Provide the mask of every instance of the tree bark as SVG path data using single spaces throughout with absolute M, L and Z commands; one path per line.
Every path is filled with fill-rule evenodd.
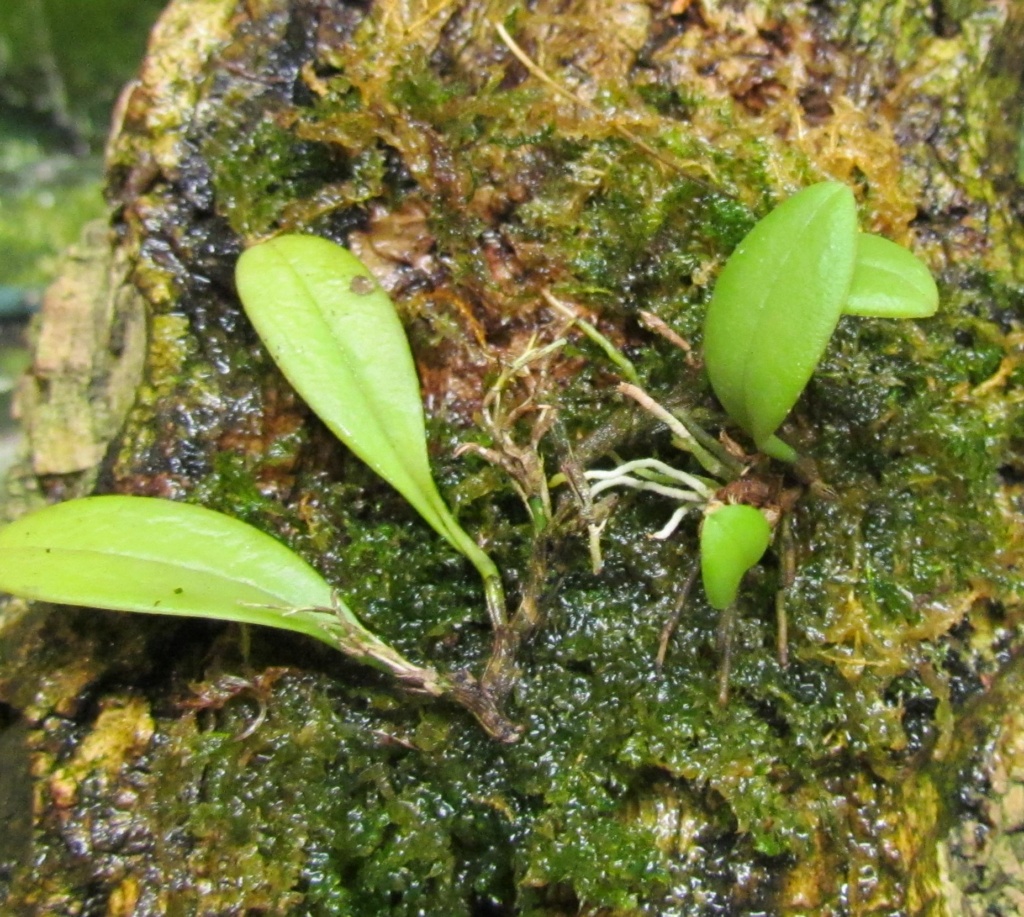
M 340 3 L 335 0 L 173 0 L 157 26 L 138 79 L 126 89 L 108 152 L 111 225 L 98 257 L 74 256 L 46 302 L 34 365 L 20 395 L 30 454 L 9 483 L 8 511 L 96 491 L 198 502 L 255 524 L 291 545 L 324 573 L 367 624 L 410 659 L 500 683 L 520 741 L 496 743 L 459 707 L 421 696 L 297 636 L 102 611 L 7 604 L 0 628 L 0 809 L 10 816 L 0 850 L 5 911 L 18 914 L 915 915 L 1019 913 L 1024 884 L 1020 874 L 1022 545 L 1024 541 L 1022 184 L 1018 169 L 1021 9 L 1002 3 L 599 2 Z M 856 189 L 863 227 L 914 248 L 940 280 L 940 315 L 918 323 L 846 318 L 784 432 L 830 487 L 802 494 L 768 560 L 747 578 L 734 630 L 728 703 L 719 705 L 718 619 L 697 591 L 679 600 L 697 549 L 694 521 L 665 541 L 650 539 L 676 507 L 648 493 L 576 502 L 559 478 L 649 455 L 688 469 L 664 429 L 616 391 L 624 365 L 610 360 L 601 340 L 628 357 L 651 396 L 746 445 L 713 400 L 699 362 L 700 319 L 720 264 L 759 215 L 802 186 L 829 177 Z M 244 247 L 278 232 L 313 232 L 351 246 L 394 296 L 420 368 L 435 473 L 450 504 L 502 566 L 516 638 L 498 673 L 474 571 L 318 423 L 279 374 L 245 317 L 233 288 L 234 263 Z M 532 525 L 528 506 L 551 485 L 551 528 Z M 775 652 L 777 592 L 788 623 L 785 666 Z M 656 664 L 664 622 L 679 611 L 679 624 Z M 653 331 L 645 312 L 670 328 L 681 348 Z

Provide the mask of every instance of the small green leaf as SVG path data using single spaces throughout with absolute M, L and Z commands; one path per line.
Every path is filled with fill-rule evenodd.
M 703 336 L 706 366 L 714 391 L 731 417 L 750 434 L 760 448 L 772 454 L 793 452 L 772 435 L 798 399 L 820 359 L 843 311 L 853 275 L 857 246 L 856 209 L 852 192 L 841 183 L 827 182 L 814 185 L 791 197 L 755 225 L 728 260 L 719 277 L 708 309 Z
M 934 315 L 938 306 L 938 291 L 934 278 L 925 264 L 907 249 L 881 236 L 861 232 L 858 237 L 857 257 L 850 291 L 844 310 L 845 314 L 893 318 L 922 318 Z
M 285 235 L 249 248 L 240 258 L 236 272 L 238 292 L 249 317 L 276 363 L 302 398 L 341 441 L 408 500 L 424 519 L 479 569 L 490 594 L 499 586 L 499 573 L 491 560 L 459 525 L 437 490 L 429 465 L 420 390 L 407 336 L 389 297 L 359 260 L 344 248 L 317 236 Z
M 797 193 L 759 221 L 739 245 L 722 270 L 710 302 L 705 322 L 704 357 L 712 386 L 724 408 L 766 454 L 787 461 L 796 460 L 796 452 L 773 434 L 797 401 L 817 365 L 842 314 L 906 318 L 931 316 L 937 310 L 938 292 L 928 268 L 910 252 L 882 237 L 857 232 L 855 203 L 851 190 L 836 182 L 822 182 Z
M 247 524 L 208 509 L 155 498 L 102 495 L 55 505 L 27 515 L 0 530 L 0 590 L 29 599 L 125 611 L 201 617 L 271 626 L 312 636 L 338 648 L 338 622 L 331 587 L 313 568 L 283 544 Z M 352 613 L 340 606 L 350 625 L 359 626 Z
M 748 570 L 759 562 L 771 541 L 771 529 L 763 514 L 753 507 L 745 505 L 724 505 L 708 512 L 703 521 L 700 536 L 701 571 L 705 592 L 711 606 L 721 611 L 732 605 L 736 598 L 741 580 Z
M 426 453 L 425 428 L 418 382 L 405 331 L 386 292 L 353 254 L 329 241 L 313 236 L 285 235 L 254 246 L 241 255 L 236 272 L 238 291 L 249 317 L 278 366 L 310 407 L 354 453 L 396 488 L 447 538 Z
M 209 509 L 160 499 L 128 496 L 100 496 L 65 502 L 34 512 L 0 529 L 0 591 L 35 600 L 121 611 L 208 618 L 273 627 L 314 637 L 346 655 L 388 673 L 411 690 L 433 696 L 445 695 L 468 709 L 493 737 L 513 742 L 519 734 L 468 675 L 453 679 L 412 663 L 365 628 L 318 573 L 290 549 L 258 529 Z

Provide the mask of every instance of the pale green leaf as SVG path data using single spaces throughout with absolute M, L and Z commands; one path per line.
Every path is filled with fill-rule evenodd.
M 772 435 L 798 399 L 825 350 L 844 307 L 852 279 L 856 253 L 856 209 L 852 192 L 840 183 L 826 182 L 813 185 L 788 199 L 755 225 L 729 258 L 718 279 L 708 309 L 704 332 L 705 363 L 714 391 L 731 417 L 751 435 L 761 449 L 790 458 L 792 451 Z
M 490 559 L 459 526 L 437 490 L 428 462 L 424 418 L 418 381 L 406 334 L 389 297 L 357 258 L 341 246 L 315 236 L 285 235 L 249 248 L 239 260 L 236 273 L 238 291 L 248 315 L 276 363 L 298 393 L 341 441 L 401 493 L 434 529 L 471 560 L 487 581 L 496 582 L 498 573 Z
M 748 570 L 759 562 L 771 541 L 771 529 L 763 514 L 755 508 L 747 505 L 725 505 L 708 512 L 702 523 L 700 538 L 701 572 L 706 595 L 711 606 L 723 611 L 735 601 L 742 578 Z
M 891 318 L 922 318 L 934 315 L 937 310 L 939 296 L 935 280 L 926 265 L 909 250 L 881 236 L 861 232 L 858 237 L 857 258 L 848 299 L 843 311 L 847 314 Z
M 271 626 L 310 635 L 339 649 L 338 624 L 331 587 L 312 567 L 284 545 L 254 527 L 208 509 L 155 498 L 123 496 L 100 496 L 65 502 L 34 512 L 0 529 L 0 590 L 29 599 L 116 610 L 200 617 Z M 349 611 L 339 604 L 337 611 L 345 615 L 348 627 L 360 627 Z

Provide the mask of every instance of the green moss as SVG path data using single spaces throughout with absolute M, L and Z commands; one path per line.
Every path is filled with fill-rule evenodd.
M 1017 412 L 995 418 L 977 388 L 996 373 L 1011 344 L 993 316 L 972 316 L 947 288 L 945 317 L 920 325 L 846 321 L 791 425 L 801 446 L 819 460 L 838 500 L 806 499 L 794 516 L 799 574 L 787 596 L 792 662 L 785 669 L 774 659 L 776 563 L 772 558 L 747 584 L 736 630 L 731 703 L 717 705 L 716 617 L 698 593 L 691 597 L 662 673 L 652 665 L 658 637 L 695 546 L 694 526 L 684 527 L 673 546 L 648 540 L 668 511 L 644 496 L 623 497 L 605 534 L 605 570 L 598 579 L 587 571 L 582 537 L 566 535 L 553 549 L 555 573 L 544 594 L 544 622 L 524 658 L 515 712 L 526 728 L 522 742 L 508 750 L 491 747 L 468 725 L 365 690 L 368 724 L 381 717 L 412 742 L 428 735 L 429 754 L 369 756 L 361 791 L 339 784 L 350 834 L 310 856 L 331 906 L 368 914 L 388 901 L 393 913 L 464 912 L 474 895 L 454 890 L 462 850 L 473 850 L 477 895 L 537 915 L 561 908 L 619 913 L 736 906 L 734 864 L 750 869 L 748 908 L 782 899 L 779 872 L 798 862 L 839 856 L 828 839 L 846 831 L 835 813 L 852 798 L 868 821 L 894 804 L 887 786 L 923 744 L 943 741 L 954 678 L 947 661 L 963 647 L 948 635 L 962 620 L 970 588 L 1003 595 L 1009 531 L 993 485 L 1008 456 Z M 503 322 L 529 319 L 544 286 L 588 306 L 622 342 L 658 397 L 685 399 L 712 428 L 722 423 L 701 376 L 678 351 L 639 332 L 633 318 L 640 308 L 655 311 L 696 344 L 714 264 L 731 250 L 769 198 L 779 169 L 793 182 L 812 174 L 813 154 L 762 138 L 743 141 L 743 158 L 715 154 L 716 184 L 664 166 L 616 130 L 612 100 L 624 98 L 621 88 L 597 98 L 610 115 L 558 113 L 549 93 L 501 86 L 487 67 L 475 81 L 457 66 L 440 73 L 430 58 L 414 54 L 359 85 L 363 105 L 396 145 L 405 166 L 377 202 L 393 207 L 410 179 L 429 212 L 434 252 L 457 296 L 477 307 L 484 330 L 501 337 Z M 314 522 L 296 543 L 318 547 L 317 559 L 365 619 L 414 658 L 433 657 L 451 668 L 478 666 L 488 647 L 471 578 L 463 563 L 364 472 L 346 462 L 338 485 L 304 484 Z M 439 477 L 460 504 L 468 526 L 494 547 L 515 585 L 525 557 L 526 518 L 501 478 L 447 458 L 456 435 L 434 426 Z M 614 420 L 611 369 L 581 340 L 565 353 L 588 361 L 542 395 L 558 407 L 566 439 L 576 444 Z M 674 117 L 662 136 L 675 156 L 701 152 L 717 130 L 759 131 L 758 117 L 720 100 L 689 125 L 673 116 L 700 108 L 654 82 L 644 94 L 647 116 Z M 463 325 L 433 318 L 430 335 L 413 336 L 434 370 L 455 377 L 481 355 L 458 340 Z M 353 129 L 350 90 L 302 115 L 305 134 L 327 144 L 332 130 Z M 612 448 L 680 461 L 658 434 L 629 438 L 612 433 Z M 650 813 L 660 807 L 695 824 L 693 836 L 673 848 Z M 266 226 L 281 206 L 272 202 L 244 218 Z M 685 865 L 698 848 L 715 866 L 704 871 Z M 480 815 L 467 830 L 446 807 Z M 839 885 L 819 882 L 828 901 L 841 900 Z M 887 185 L 876 175 L 873 203 L 880 208 Z M 919 813 L 922 834 L 937 817 L 927 806 Z M 853 777 L 824 780 L 837 761 Z M 885 875 L 876 884 L 879 896 L 900 880 Z M 887 828 L 864 840 L 882 844 Z M 969 287 L 993 283 L 980 273 Z M 742 200 L 723 189 L 744 187 Z
M 289 203 L 313 193 L 344 166 L 344 161 L 321 143 L 296 142 L 292 133 L 270 120 L 261 120 L 256 125 L 249 124 L 249 115 L 236 113 L 235 118 L 226 118 L 219 132 L 208 137 L 204 145 L 204 156 L 214 167 L 214 186 L 232 226 L 243 237 L 261 236 L 276 225 Z
M 820 126 L 796 118 L 805 86 L 793 76 L 788 41 L 816 42 L 821 89 L 835 86 L 861 56 L 861 34 L 881 42 L 868 74 L 894 112 L 910 90 L 886 83 L 889 65 L 930 49 L 931 4 L 910 3 L 900 48 L 886 42 L 888 6 L 837 19 L 794 3 L 730 9 L 745 28 L 713 30 L 697 18 L 659 19 L 656 41 L 582 62 L 578 55 L 618 25 L 522 14 L 523 46 L 594 108 L 569 102 L 520 70 L 490 29 L 462 10 L 446 32 L 378 16 L 329 49 L 290 97 L 250 96 L 194 140 L 210 162 L 215 211 L 239 235 L 312 227 L 339 238 L 357 227 L 408 320 L 430 414 L 431 460 L 445 496 L 501 564 L 513 605 L 529 587 L 533 529 L 507 477 L 473 456 L 453 456 L 458 442 L 494 443 L 474 422 L 487 386 L 536 332 L 542 343 L 564 332 L 570 344 L 507 394 L 557 409 L 557 427 L 538 444 L 548 474 L 556 474 L 570 447 L 589 466 L 647 454 L 685 466 L 666 436 L 615 395 L 615 368 L 545 306 L 544 289 L 572 302 L 630 357 L 656 398 L 686 404 L 708 429 L 736 434 L 710 396 L 700 365 L 638 324 L 639 310 L 653 311 L 698 348 L 703 307 L 719 264 L 772 200 L 825 172 L 859 187 L 866 217 L 896 237 L 914 229 L 943 278 L 942 314 L 920 324 L 846 319 L 784 434 L 819 463 L 835 499 L 806 494 L 791 517 L 798 574 L 787 594 L 790 665 L 779 665 L 775 648 L 781 546 L 746 580 L 735 626 L 730 703 L 718 704 L 718 618 L 697 590 L 689 597 L 661 672 L 654 663 L 660 635 L 696 553 L 696 519 L 665 543 L 650 539 L 672 510 L 650 494 L 623 494 L 603 534 L 605 569 L 596 576 L 564 490 L 537 597 L 541 621 L 521 653 L 509 712 L 525 729 L 519 744 L 497 746 L 459 709 L 406 696 L 380 676 L 291 638 L 256 632 L 244 661 L 231 631 L 202 632 L 165 681 L 217 684 L 219 670 L 288 673 L 196 714 L 166 713 L 147 761 L 154 783 L 153 837 L 169 838 L 148 887 L 181 887 L 181 910 L 229 908 L 316 914 L 787 914 L 849 909 L 845 877 L 857 873 L 864 912 L 898 910 L 936 876 L 923 846 L 952 810 L 951 774 L 924 767 L 928 754 L 955 754 L 960 717 L 1019 640 L 1020 518 L 1012 483 L 1021 466 L 1020 288 L 970 234 L 998 200 L 988 192 L 968 206 L 939 179 L 945 148 L 895 141 L 878 109 L 858 113 L 834 92 Z M 414 660 L 479 674 L 491 644 L 472 569 L 307 414 L 246 329 L 215 265 L 235 257 L 237 238 L 180 231 L 175 189 L 147 202 L 147 219 L 175 241 L 176 274 L 147 249 L 138 272 L 158 289 L 156 330 L 149 382 L 113 475 L 120 488 L 162 487 L 241 517 L 286 540 L 326 574 L 365 622 Z M 370 217 L 413 202 L 433 244 L 414 258 Z M 943 141 L 960 150 L 971 135 L 959 108 L 943 113 Z M 680 40 L 706 65 L 681 75 Z M 526 412 L 511 431 L 524 444 L 536 414 Z M 239 739 L 263 702 L 267 720 Z M 651 156 L 623 127 L 671 162 Z
M 190 872 L 214 876 L 226 907 L 271 908 L 273 913 L 300 912 L 315 915 L 353 915 L 438 913 L 471 914 L 471 900 L 510 892 L 508 848 L 500 809 L 483 796 L 472 802 L 468 784 L 454 774 L 453 761 L 470 750 L 434 714 L 426 714 L 416 734 L 380 728 L 379 711 L 337 706 L 346 694 L 357 699 L 360 688 L 326 692 L 321 679 L 287 677 L 276 683 L 265 720 L 254 735 L 241 740 L 232 737 L 254 714 L 244 695 L 225 708 L 201 716 L 202 727 L 184 726 L 163 757 L 161 781 L 180 785 L 180 796 L 168 796 L 157 821 L 200 843 L 168 847 L 168 862 L 185 853 Z M 440 728 L 436 749 L 414 751 L 412 743 Z M 192 798 L 196 774 L 203 773 L 203 798 Z M 473 767 L 476 780 L 487 766 L 486 756 Z M 179 898 L 206 906 L 213 898 Z M 295 889 L 289 896 L 273 898 L 281 887 Z M 294 719 L 302 719 L 307 725 L 296 734 Z M 500 798 L 500 786 L 492 785 L 493 800 Z

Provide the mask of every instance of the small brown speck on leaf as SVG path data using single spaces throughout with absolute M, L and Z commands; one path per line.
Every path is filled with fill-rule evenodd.
M 361 295 L 367 295 L 373 292 L 374 286 L 373 280 L 369 277 L 365 275 L 358 275 L 353 277 L 350 283 L 350 290 L 354 293 Z

